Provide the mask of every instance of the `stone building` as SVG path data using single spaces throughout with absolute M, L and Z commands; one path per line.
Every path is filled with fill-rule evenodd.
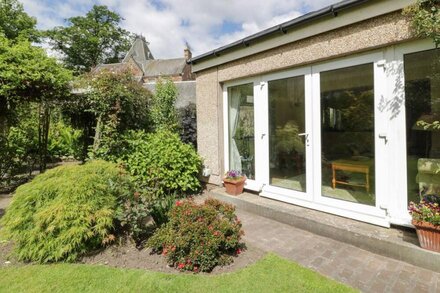
M 128 69 L 128 67 L 138 81 L 142 82 L 145 87 L 154 93 L 156 83 L 159 78 L 168 78 L 172 80 L 176 86 L 179 94 L 176 103 L 176 108 L 182 108 L 190 104 L 195 104 L 195 76 L 192 72 L 191 67 L 187 62 L 192 56 L 190 49 L 186 47 L 183 51 L 183 57 L 179 58 L 165 59 L 155 59 L 151 51 L 148 46 L 148 43 L 143 36 L 137 36 L 134 42 L 121 63 L 105 64 L 98 65 L 94 70 L 95 73 L 105 69 L 115 72 Z

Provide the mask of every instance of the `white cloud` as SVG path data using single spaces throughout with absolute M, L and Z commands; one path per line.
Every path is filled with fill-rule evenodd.
M 185 40 L 189 43 L 195 55 L 201 54 L 265 29 L 296 17 L 306 12 L 324 7 L 339 0 L 267 0 L 263 1 L 247 0 L 229 0 L 217 1 L 195 0 L 162 0 L 158 6 L 159 0 L 96 0 L 92 1 L 84 0 L 44 0 L 46 5 L 42 5 L 42 1 L 32 0 L 22 0 L 26 11 L 30 14 L 37 17 L 40 28 L 50 28 L 56 25 L 62 25 L 65 18 L 77 15 L 84 15 L 91 7 L 93 3 L 109 6 L 113 10 L 118 12 L 124 19 L 122 26 L 131 32 L 144 35 L 150 43 L 150 48 L 156 58 L 182 57 Z M 230 32 L 221 32 L 221 27 L 224 22 L 237 24 L 241 29 Z

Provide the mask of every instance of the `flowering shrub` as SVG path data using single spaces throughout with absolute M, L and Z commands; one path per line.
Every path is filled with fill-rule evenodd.
M 157 253 L 164 255 L 167 259 L 168 263 L 180 270 L 186 270 L 196 272 L 208 272 L 218 265 L 225 265 L 232 262 L 232 256 L 239 254 L 244 245 L 240 241 L 241 237 L 244 233 L 241 229 L 241 223 L 235 214 L 235 209 L 232 205 L 226 204 L 214 199 L 208 199 L 202 204 L 198 205 L 191 200 L 181 201 L 177 201 L 175 205 L 171 210 L 169 216 L 169 222 L 160 227 L 156 232 L 147 242 L 147 246 L 151 247 Z
M 430 223 L 434 225 L 440 225 L 440 209 L 439 202 L 440 200 L 438 196 L 430 196 L 426 197 L 417 204 L 412 201 L 409 206 L 409 211 L 414 221 L 426 222 Z
M 239 180 L 243 178 L 244 176 L 240 171 L 236 170 L 231 170 L 227 172 L 226 171 L 224 178 L 230 180 Z

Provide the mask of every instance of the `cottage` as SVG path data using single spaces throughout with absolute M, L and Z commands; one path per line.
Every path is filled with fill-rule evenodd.
M 409 21 L 402 14 L 402 9 L 415 2 L 410 0 L 346 0 L 263 31 L 189 60 L 197 77 L 196 91 L 198 143 L 198 151 L 204 157 L 206 181 L 220 185 L 224 171 L 233 169 L 242 171 L 248 178 L 245 188 L 265 197 L 387 227 L 391 224 L 410 225 L 407 204 L 421 195 L 440 192 L 440 132 L 428 124 L 440 120 L 440 54 L 430 39 L 416 39 L 411 31 Z

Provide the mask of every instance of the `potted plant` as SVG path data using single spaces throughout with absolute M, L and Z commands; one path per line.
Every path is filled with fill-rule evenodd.
M 243 192 L 244 184 L 246 180 L 246 176 L 241 173 L 240 171 L 235 170 L 231 170 L 227 172 L 226 172 L 223 180 L 225 188 L 226 188 L 226 192 L 231 195 L 237 195 L 242 193 Z
M 433 251 L 440 252 L 440 197 L 435 195 L 426 196 L 417 204 L 413 202 L 410 202 L 409 211 L 412 217 L 412 223 L 415 227 L 421 247 Z

